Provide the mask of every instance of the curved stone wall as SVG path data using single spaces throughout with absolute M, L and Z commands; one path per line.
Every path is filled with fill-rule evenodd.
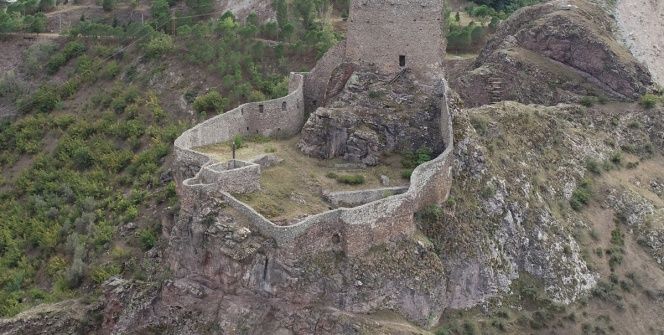
M 303 93 L 304 79 L 303 74 L 292 73 L 289 82 L 289 94 L 284 97 L 268 101 L 247 103 L 239 106 L 234 109 L 205 121 L 186 131 L 175 140 L 174 147 L 176 158 L 176 166 L 175 177 L 180 181 L 193 177 L 204 165 L 210 163 L 210 157 L 193 149 L 194 148 L 228 141 L 239 135 L 245 136 L 258 135 L 273 137 L 289 137 L 298 134 L 304 122 L 304 97 Z
M 341 208 L 310 216 L 295 224 L 288 226 L 278 226 L 230 194 L 227 185 L 212 179 L 200 178 L 204 172 L 199 171 L 195 178 L 185 180 L 178 189 L 183 210 L 194 206 L 201 193 L 214 193 L 247 218 L 262 235 L 273 238 L 279 247 L 291 250 L 300 254 L 326 250 L 342 251 L 349 256 L 361 254 L 373 246 L 409 235 L 415 231 L 414 214 L 428 205 L 439 204 L 446 200 L 452 183 L 452 151 L 453 145 L 452 122 L 447 106 L 446 86 L 443 81 L 437 95 L 441 100 L 441 129 L 446 148 L 443 153 L 434 159 L 419 166 L 412 173 L 410 186 L 405 192 L 351 208 Z M 246 104 L 226 113 L 202 123 L 187 131 L 175 141 L 177 165 L 193 164 L 193 166 L 206 167 L 211 164 L 211 158 L 191 148 L 227 141 L 236 135 L 261 134 L 267 136 L 284 136 L 297 134 L 304 122 L 303 85 L 302 75 L 294 73 L 291 77 L 291 93 L 286 97 L 265 102 Z M 295 109 L 280 109 L 282 102 L 295 105 Z M 263 114 L 258 110 L 262 104 Z

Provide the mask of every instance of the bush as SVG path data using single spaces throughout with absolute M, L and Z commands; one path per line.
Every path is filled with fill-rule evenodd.
M 591 96 L 585 96 L 580 100 L 580 104 L 586 107 L 591 107 L 595 104 L 596 100 L 596 98 Z
M 194 110 L 200 113 L 203 112 L 218 113 L 223 112 L 227 105 L 227 100 L 220 95 L 217 91 L 212 91 L 204 95 L 198 96 L 194 101 L 193 106 Z
M 365 183 L 365 179 L 363 175 L 341 175 L 336 178 L 337 182 L 344 184 L 351 185 L 357 185 Z
M 409 169 L 413 169 L 422 164 L 426 162 L 431 160 L 432 151 L 424 146 L 423 148 L 418 149 L 414 152 L 407 152 L 402 155 L 401 163 L 403 167 Z
M 470 119 L 471 124 L 478 134 L 483 136 L 487 134 L 488 124 L 489 126 L 489 120 L 486 118 L 481 116 L 473 115 Z
M 616 152 L 612 154 L 610 158 L 611 163 L 616 164 L 614 165 L 620 166 L 622 163 L 622 155 L 620 152 Z
M 116 61 L 109 61 L 104 67 L 101 73 L 103 78 L 109 80 L 110 80 L 116 77 L 120 72 L 120 67 Z
M 236 135 L 233 139 L 231 146 L 234 145 L 236 149 L 242 148 L 245 144 L 244 142 L 244 138 L 240 135 Z
M 152 249 L 156 244 L 156 236 L 152 230 L 148 229 L 141 229 L 138 233 L 138 238 L 142 249 L 146 251 Z
M 648 109 L 654 108 L 657 102 L 657 98 L 655 95 L 651 94 L 644 94 L 640 99 L 639 104 L 645 108 Z
M 115 5 L 115 0 L 103 0 L 102 3 L 102 7 L 104 11 L 112 11 Z
M 589 159 L 587 160 L 586 161 L 586 169 L 592 173 L 598 175 L 602 173 L 601 168 L 599 162 L 593 159 Z
M 416 217 L 421 220 L 432 223 L 434 222 L 438 222 L 442 217 L 443 212 L 442 208 L 438 205 L 434 204 L 426 207 L 422 210 L 416 213 Z
M 51 86 L 41 86 L 35 93 L 32 97 L 30 105 L 31 109 L 36 110 L 42 113 L 48 113 L 56 108 L 60 101 L 60 97 L 58 93 L 57 89 Z
M 570 205 L 574 210 L 579 211 L 586 205 L 590 202 L 592 194 L 591 185 L 589 180 L 583 180 L 579 185 L 572 195 L 570 199 Z
M 172 38 L 168 35 L 159 33 L 152 37 L 148 43 L 146 47 L 146 54 L 148 57 L 155 58 L 167 53 L 171 51 L 174 47 L 174 43 Z

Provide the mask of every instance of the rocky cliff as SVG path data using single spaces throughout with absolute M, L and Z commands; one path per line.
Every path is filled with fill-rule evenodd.
M 551 105 L 561 102 L 578 102 L 583 96 L 593 96 L 622 100 L 633 100 L 643 94 L 652 83 L 650 75 L 646 68 L 634 58 L 626 48 L 615 40 L 613 31 L 613 21 L 600 7 L 582 0 L 569 1 L 555 1 L 521 9 L 500 25 L 497 32 L 488 42 L 476 60 L 466 72 L 450 80 L 451 85 L 464 99 L 467 104 L 474 106 L 505 100 Z
M 432 87 L 419 85 L 410 72 L 404 72 L 390 77 L 378 75 L 369 69 L 355 71 L 341 82 L 332 82 L 333 94 L 328 94 L 329 99 L 326 106 L 317 109 L 304 125 L 299 147 L 305 154 L 324 159 L 340 157 L 344 160 L 372 165 L 377 165 L 384 154 L 395 153 L 414 152 L 420 149 L 426 149 L 436 156 L 443 151 L 444 145 L 439 125 L 440 121 L 440 104 L 435 98 Z

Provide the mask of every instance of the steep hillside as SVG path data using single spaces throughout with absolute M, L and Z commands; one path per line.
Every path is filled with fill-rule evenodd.
M 488 42 L 473 64 L 463 72 L 451 78 L 451 85 L 471 107 L 488 103 L 506 100 L 551 105 L 561 102 L 579 102 L 583 97 L 590 96 L 619 100 L 633 100 L 644 94 L 652 83 L 650 75 L 646 68 L 635 59 L 626 48 L 616 41 L 612 33 L 613 20 L 599 7 L 584 0 L 572 1 L 554 1 L 521 9 L 500 25 L 497 32 Z
M 3 36 L 0 45 L 5 56 L 0 84 L 0 104 L 3 118 L 0 122 L 0 212 L 0 298 L 0 316 L 11 316 L 32 305 L 94 294 L 102 282 L 113 276 L 145 280 L 159 279 L 161 227 L 173 221 L 178 207 L 170 167 L 172 141 L 188 126 L 242 102 L 281 96 L 286 92 L 288 72 L 309 68 L 318 54 L 336 42 L 336 35 L 317 19 L 304 28 L 294 13 L 284 19 L 293 29 L 288 42 L 268 39 L 281 28 L 252 21 L 240 23 L 230 13 L 209 21 L 178 23 L 176 37 L 139 23 L 116 27 L 86 19 L 73 26 L 72 37 L 19 35 Z
M 664 26 L 661 21 L 664 20 L 664 5 L 661 1 L 647 0 L 619 0 L 615 2 L 615 16 L 618 24 L 620 36 L 635 57 L 644 63 L 648 68 L 652 74 L 654 81 L 664 87 L 664 63 L 661 61 L 664 56 L 664 48 L 661 43 L 664 38 Z

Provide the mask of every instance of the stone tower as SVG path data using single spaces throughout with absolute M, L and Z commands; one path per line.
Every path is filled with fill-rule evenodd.
M 444 21 L 443 16 L 443 0 L 351 0 L 349 20 L 346 44 L 346 62 L 375 65 L 380 72 L 387 73 L 395 73 L 404 68 L 409 68 L 417 75 L 424 78 L 433 77 L 442 70 L 442 63 L 445 52 L 445 36 L 443 30 Z

